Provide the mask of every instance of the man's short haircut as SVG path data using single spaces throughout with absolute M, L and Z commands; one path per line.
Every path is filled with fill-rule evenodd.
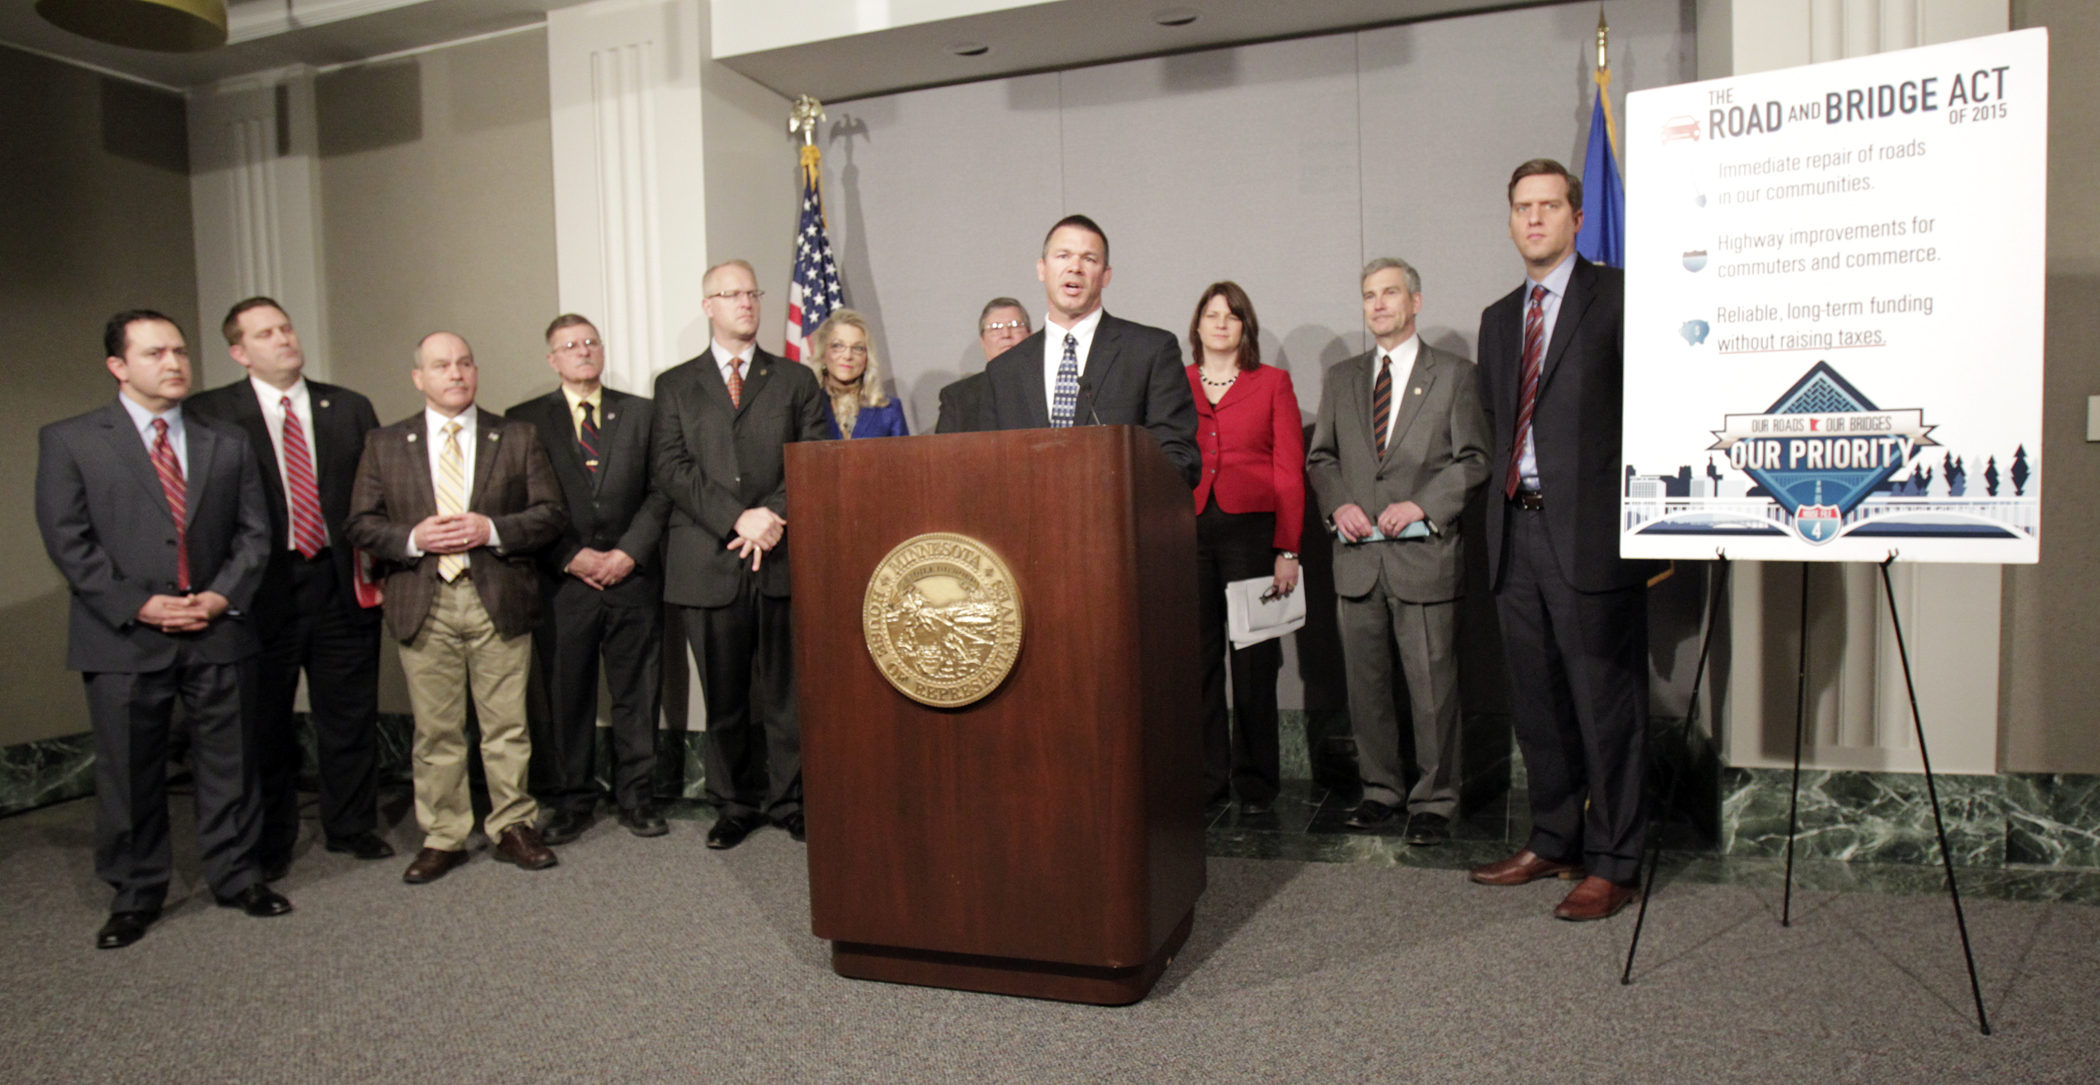
M 1410 295 L 1417 295 L 1421 293 L 1420 277 L 1418 271 L 1406 261 L 1397 258 L 1380 256 L 1367 263 L 1360 275 L 1359 283 L 1360 287 L 1373 275 L 1380 271 L 1388 269 L 1399 269 L 1403 274 L 1407 291 Z
M 1032 325 L 1026 308 L 1017 299 L 1002 296 L 991 299 L 981 310 L 979 320 L 979 332 L 983 333 L 985 320 L 995 311 L 1008 308 L 1019 310 L 1022 314 L 1023 325 L 1032 331 Z
M 716 274 L 722 269 L 728 267 L 738 267 L 750 274 L 755 283 L 757 279 L 755 268 L 746 260 L 739 258 L 732 258 L 720 262 L 708 268 L 703 275 L 703 294 L 712 294 Z
M 1569 207 L 1572 211 L 1579 212 L 1583 210 L 1583 188 L 1581 179 L 1573 175 L 1558 161 L 1544 157 L 1528 161 L 1519 166 L 1512 175 L 1506 192 L 1512 204 L 1515 185 L 1524 178 L 1541 175 L 1559 176 L 1566 181 Z
M 585 325 L 595 328 L 595 324 L 587 318 L 579 314 L 573 313 L 565 313 L 553 319 L 547 327 L 542 340 L 551 341 L 556 332 L 564 328 Z
M 1103 229 L 1091 218 L 1082 214 L 1073 214 L 1062 218 L 1046 233 L 1043 244 L 1043 255 L 1047 256 L 1050 240 L 1058 230 L 1069 226 L 1083 229 L 1094 234 L 1101 239 L 1103 247 L 1103 266 L 1111 266 L 1109 258 L 1109 242 Z
M 463 336 L 440 329 L 429 332 L 418 338 L 411 354 L 411 369 L 421 369 L 422 348 L 432 338 L 439 334 L 451 334 L 465 343 Z M 469 352 L 471 355 L 471 348 L 469 344 Z
M 267 296 L 254 296 L 235 303 L 228 311 L 222 323 L 221 331 L 229 347 L 238 345 L 242 336 L 239 321 L 240 316 L 250 310 L 265 307 L 277 308 L 281 313 L 285 311 L 279 303 Z
M 104 340 L 106 357 L 125 357 L 128 346 L 128 327 L 133 323 L 147 321 L 165 322 L 175 327 L 181 333 L 180 325 L 171 318 L 155 310 L 142 308 L 122 311 L 109 318 L 105 325 Z

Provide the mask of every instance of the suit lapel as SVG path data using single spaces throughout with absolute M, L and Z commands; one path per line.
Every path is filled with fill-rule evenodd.
M 108 408 L 102 421 L 113 454 L 151 498 L 153 504 L 172 520 L 172 513 L 168 505 L 156 471 L 139 432 L 133 428 L 131 417 L 121 404 L 112 403 Z
M 211 474 L 210 465 L 219 443 L 219 436 L 206 426 L 198 424 L 198 419 L 186 415 L 184 421 L 187 458 L 184 501 L 188 519 L 195 520 L 195 510 L 201 507 Z
M 276 450 L 260 402 L 259 394 L 250 381 L 243 381 L 243 394 L 233 397 L 235 422 L 244 428 L 252 442 L 257 442 L 257 449 L 269 453 L 260 457 L 263 479 L 276 508 L 285 507 L 285 487 Z
M 1050 332 L 1055 326 L 1046 323 L 1044 330 L 1034 334 L 1014 349 L 1026 363 L 1021 368 L 1026 377 L 1023 383 L 1024 400 L 1027 406 L 1032 428 L 1046 428 L 1050 425 L 1049 405 L 1043 378 L 1043 362 Z
M 1394 394 L 1400 399 L 1392 431 L 1388 438 L 1385 456 L 1389 459 L 1408 431 L 1440 375 L 1440 367 L 1435 364 L 1429 348 L 1425 345 L 1418 343 L 1417 355 L 1412 368 L 1406 379 L 1395 383 Z
M 760 350 L 754 350 L 753 358 L 746 371 L 740 402 L 737 407 L 737 413 L 740 417 L 760 396 L 772 377 L 774 366 L 787 363 L 773 357 Z
M 1091 390 L 1090 399 L 1097 401 L 1118 358 L 1120 334 L 1119 321 L 1104 312 L 1096 330 L 1081 377 Z M 1075 408 L 1075 424 L 1086 424 L 1085 410 Z
M 593 479 L 584 463 L 574 418 L 565 392 L 558 388 L 537 404 L 539 416 L 532 420 L 549 440 L 543 441 L 558 472 L 565 476 L 589 482 Z M 606 448 L 608 395 L 601 390 L 599 418 L 599 468 L 602 475 L 607 459 Z
M 1574 257 L 1576 264 L 1571 273 L 1566 294 L 1562 300 L 1555 320 L 1554 331 L 1541 364 L 1540 387 L 1542 391 L 1556 370 L 1560 359 L 1564 356 L 1584 313 L 1593 300 L 1591 285 L 1591 270 L 1588 261 L 1578 255 Z
M 503 420 L 498 416 L 477 407 L 477 430 L 475 438 L 478 444 L 475 456 L 474 474 L 467 503 L 468 509 L 473 509 L 483 495 L 500 449 L 499 431 Z
M 616 444 L 616 436 L 624 425 L 626 397 L 608 388 L 601 391 L 601 404 L 599 426 L 599 470 L 589 478 L 594 492 L 601 488 L 610 468 L 612 451 Z

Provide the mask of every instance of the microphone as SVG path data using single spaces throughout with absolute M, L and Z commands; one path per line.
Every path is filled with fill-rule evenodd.
M 1091 383 L 1089 379 L 1083 378 L 1079 381 L 1078 388 L 1080 402 L 1085 405 L 1088 421 L 1083 424 L 1091 425 L 1102 425 L 1095 406 Z

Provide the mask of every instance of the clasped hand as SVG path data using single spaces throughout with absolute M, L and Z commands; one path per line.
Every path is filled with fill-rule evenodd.
M 778 545 L 784 534 L 785 518 L 762 506 L 745 510 L 736 521 L 734 538 L 727 543 L 725 548 L 736 551 L 740 558 L 749 558 L 754 572 L 759 570 L 764 553 Z
M 1401 501 L 1389 505 L 1380 513 L 1374 529 L 1388 538 L 1396 538 L 1408 525 L 1426 518 L 1426 512 L 1413 501 Z M 1359 542 L 1373 534 L 1374 525 L 1362 508 L 1352 503 L 1337 508 L 1332 517 L 1336 529 L 1346 542 Z
M 216 592 L 204 591 L 181 596 L 157 594 L 150 597 L 137 614 L 138 622 L 156 627 L 167 633 L 201 632 L 216 618 L 228 609 L 231 601 Z
M 613 587 L 630 575 L 636 566 L 634 559 L 623 551 L 617 549 L 603 551 L 584 547 L 574 555 L 566 567 L 567 572 L 600 591 Z
M 487 517 L 472 511 L 453 514 L 433 515 L 418 523 L 412 533 L 416 546 L 426 553 L 447 554 L 462 553 L 488 543 L 491 531 L 491 524 Z

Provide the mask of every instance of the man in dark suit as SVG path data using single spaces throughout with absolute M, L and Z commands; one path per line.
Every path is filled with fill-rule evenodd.
M 1517 168 L 1508 187 L 1510 233 L 1527 267 L 1525 284 L 1484 310 L 1479 333 L 1481 400 L 1491 423 L 1493 460 L 1486 522 L 1490 583 L 1496 595 L 1510 671 L 1513 725 L 1525 762 L 1533 823 L 1528 845 L 1510 858 L 1474 869 L 1471 877 L 1484 884 L 1515 885 L 1550 876 L 1581 881 L 1554 912 L 1565 920 L 1597 920 L 1614 914 L 1634 897 L 1645 829 L 1641 795 L 1648 708 L 1645 590 L 1651 564 L 1619 557 L 1624 280 L 1621 270 L 1597 267 L 1573 251 L 1582 220 L 1582 185 L 1557 162 L 1540 158 Z
M 1370 262 L 1360 278 L 1365 318 L 1377 345 L 1329 370 L 1306 466 L 1316 500 L 1336 531 L 1333 565 L 1350 713 L 1364 788 L 1361 803 L 1346 824 L 1366 829 L 1385 825 L 1406 809 L 1405 841 L 1414 845 L 1438 845 L 1448 840 L 1459 797 L 1460 724 L 1456 615 L 1465 580 L 1460 514 L 1489 471 L 1488 440 L 1473 363 L 1420 342 L 1415 324 L 1422 302 L 1418 273 L 1404 261 L 1384 257 Z M 1393 666 L 1396 648 L 1411 708 L 1414 754 L 1420 775 L 1410 790 L 1403 777 Z
M 244 614 L 262 578 L 270 535 L 259 473 L 242 432 L 186 416 L 181 406 L 192 380 L 186 341 L 172 320 L 148 309 L 113 316 L 105 327 L 106 366 L 118 383 L 117 402 L 41 428 L 35 486 L 36 519 L 48 554 L 68 582 L 71 596 L 67 666 L 83 673 L 96 747 L 96 873 L 115 890 L 109 918 L 96 937 L 99 949 L 135 943 L 159 916 L 172 871 L 166 789 L 168 734 L 178 698 L 189 720 L 200 859 L 217 901 L 259 917 L 286 914 L 292 905 L 265 884 L 255 856 L 258 834 L 254 768 L 242 728 L 240 697 L 243 664 L 257 652 L 257 639 Z
M 786 523 L 784 448 L 790 442 L 825 439 L 824 396 L 812 371 L 756 348 L 760 293 L 750 264 L 736 259 L 709 268 L 703 279 L 703 307 L 712 328 L 708 351 L 659 375 L 655 386 L 654 483 L 670 502 L 665 561 L 665 600 L 683 608 L 684 628 L 701 670 L 707 717 L 704 765 L 707 800 L 719 810 L 706 842 L 714 850 L 734 847 L 769 820 L 803 840 L 799 729 L 792 660 L 788 550 L 780 546 Z
M 1115 318 L 1102 309 L 1101 294 L 1112 278 L 1108 242 L 1102 229 L 1083 214 L 1060 220 L 1047 234 L 1037 271 L 1045 287 L 1048 309 L 1045 328 L 988 362 L 985 428 L 997 430 L 1056 427 L 1084 424 L 1132 424 L 1150 431 L 1169 460 L 1193 487 L 1202 467 L 1195 441 L 1196 411 L 1175 334 Z
M 466 845 L 475 821 L 468 781 L 465 708 L 471 694 L 481 735 L 481 757 L 491 805 L 483 824 L 498 859 L 534 871 L 557 863 L 536 830 L 536 806 L 526 789 L 530 747 L 525 705 L 533 629 L 540 610 L 540 583 L 533 555 L 559 538 L 567 520 L 556 475 L 534 427 L 477 408 L 478 374 L 470 346 L 457 335 L 437 331 L 418 342 L 412 378 L 427 401 L 422 412 L 368 434 L 344 528 L 347 540 L 386 563 L 384 616 L 387 630 L 396 640 L 416 719 L 412 769 L 416 811 L 425 841 L 403 876 L 411 885 L 432 882 L 466 860 Z
M 552 813 L 542 832 L 546 844 L 559 845 L 576 839 L 590 824 L 599 798 L 595 766 L 597 698 L 601 654 L 610 694 L 613 795 L 621 824 L 637 836 L 662 836 L 669 827 L 653 801 L 654 749 L 660 701 L 662 593 L 658 551 L 669 503 L 649 484 L 653 401 L 602 386 L 605 352 L 598 330 L 583 316 L 564 313 L 547 328 L 548 362 L 560 379 L 560 389 L 510 408 L 507 417 L 534 425 L 547 449 L 567 505 L 568 527 L 556 542 L 538 553 L 546 611 L 535 637 L 549 698 L 550 720 L 534 751 Z
M 935 433 L 975 432 L 986 429 L 981 416 L 984 409 L 986 378 L 982 370 L 942 387 L 939 398 L 939 414 Z M 990 300 L 981 311 L 979 322 L 980 344 L 986 363 L 1031 335 L 1030 319 L 1021 303 L 1012 298 L 1002 296 Z
M 298 780 L 303 756 L 294 722 L 294 703 L 303 668 L 317 749 L 319 814 L 327 850 L 375 861 L 395 854 L 377 832 L 377 736 L 380 615 L 357 602 L 355 550 L 341 536 L 365 434 L 379 425 L 370 402 L 355 391 L 303 378 L 304 355 L 293 322 L 272 299 L 256 296 L 233 305 L 221 326 L 232 356 L 248 373 L 243 380 L 193 396 L 185 406 L 192 414 L 241 428 L 256 455 L 271 523 L 270 558 L 249 616 L 261 638 L 248 720 L 261 780 L 261 840 L 258 857 L 267 879 L 282 877 L 291 862 L 299 828 Z

